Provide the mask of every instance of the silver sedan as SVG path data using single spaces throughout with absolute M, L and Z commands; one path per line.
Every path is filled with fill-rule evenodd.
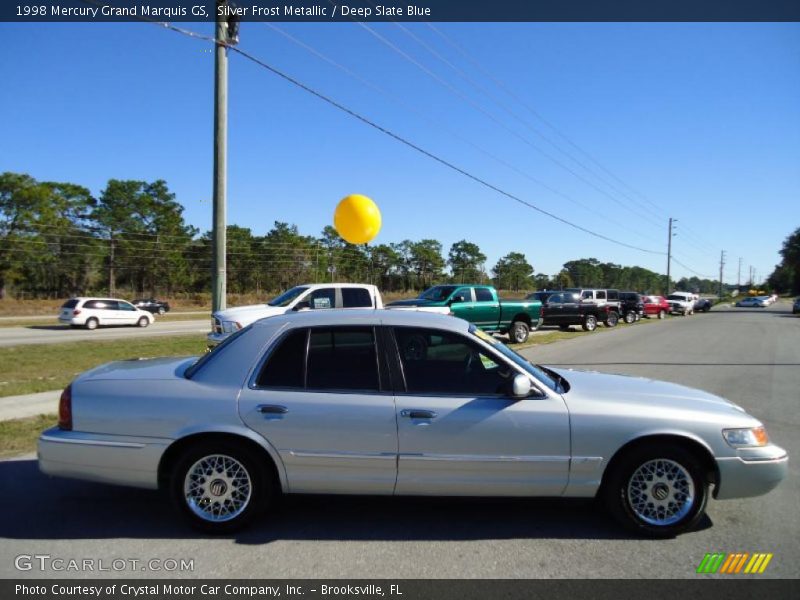
M 38 447 L 40 468 L 47 474 L 147 488 L 166 488 L 189 523 L 211 532 L 229 532 L 253 520 L 277 493 L 413 495 L 600 497 L 623 524 L 643 535 L 665 537 L 690 529 L 702 518 L 711 490 L 717 499 L 757 496 L 772 490 L 787 474 L 786 451 L 771 443 L 762 424 L 737 406 L 717 396 L 678 385 L 645 379 L 541 367 L 534 365 L 461 319 L 432 314 L 378 310 L 304 312 L 263 319 L 241 330 L 203 357 L 119 361 L 85 372 L 66 388 L 61 398 L 59 426 L 42 433 Z

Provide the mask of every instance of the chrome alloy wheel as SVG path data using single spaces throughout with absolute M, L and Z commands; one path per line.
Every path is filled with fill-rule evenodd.
M 695 492 L 693 479 L 687 469 L 677 462 L 667 459 L 655 459 L 644 463 L 637 468 L 629 479 L 627 490 L 628 501 L 631 509 L 638 518 L 648 524 L 656 526 L 669 526 L 681 520 L 688 514 L 695 502 Z
M 230 456 L 216 454 L 202 457 L 187 470 L 183 488 L 185 500 L 191 511 L 202 520 L 213 522 L 224 522 L 236 518 L 246 509 L 252 495 L 252 484 L 250 476 L 243 464 Z

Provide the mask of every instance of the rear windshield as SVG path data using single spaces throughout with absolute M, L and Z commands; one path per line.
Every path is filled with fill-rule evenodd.
M 76 307 L 78 303 L 78 299 L 70 299 L 63 304 L 62 307 L 67 309 L 74 308 Z
M 184 376 L 187 379 L 192 379 L 195 373 L 199 370 L 212 359 L 223 351 L 228 346 L 237 339 L 241 337 L 248 332 L 252 330 L 252 324 L 251 324 L 233 333 L 219 344 L 212 348 L 202 356 L 185 371 Z

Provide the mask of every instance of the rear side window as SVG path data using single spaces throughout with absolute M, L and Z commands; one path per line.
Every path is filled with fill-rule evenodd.
M 601 290 L 597 291 L 597 299 L 600 300 L 606 300 L 607 298 L 606 291 L 604 290 Z
M 488 289 L 484 288 L 475 288 L 476 301 L 481 302 L 490 301 L 494 301 L 491 293 Z
M 115 310 L 117 309 L 117 305 L 116 301 L 104 300 L 89 300 L 84 304 L 83 308 L 90 309 L 96 309 Z
M 257 378 L 256 383 L 259 387 L 279 387 L 304 388 L 305 355 L 307 338 L 307 329 L 293 331 L 281 341 L 276 349 L 272 352 Z
M 372 308 L 372 299 L 368 290 L 364 288 L 342 288 L 341 291 L 342 295 L 343 307 L 348 308 L 364 307 L 368 308 Z
M 70 299 L 63 304 L 61 308 L 70 309 L 74 308 L 78 305 L 78 300 L 76 299 Z
M 377 357 L 373 327 L 344 327 L 333 328 L 312 329 L 309 342 L 307 370 L 307 388 L 317 390 L 379 390 Z

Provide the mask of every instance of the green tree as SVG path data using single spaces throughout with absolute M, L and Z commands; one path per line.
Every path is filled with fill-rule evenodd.
M 512 252 L 507 255 L 499 259 L 493 270 L 496 287 L 500 289 L 510 289 L 516 291 L 533 287 L 534 285 L 532 276 L 534 269 L 528 262 L 524 254 L 517 252 Z
M 486 260 L 486 256 L 481 251 L 478 245 L 464 240 L 462 240 L 453 244 L 450 249 L 447 262 L 452 272 L 454 281 L 460 283 L 476 282 L 481 281 L 484 274 L 483 264 Z
M 429 287 L 435 280 L 439 280 L 442 276 L 442 272 L 445 266 L 445 262 L 442 256 L 442 244 L 436 240 L 430 239 L 424 239 L 420 241 L 412 243 L 410 247 L 410 263 L 417 280 L 418 284 L 421 288 Z
M 768 279 L 768 284 L 773 288 L 781 292 L 791 292 L 793 295 L 800 294 L 800 228 L 798 228 L 784 240 L 780 253 L 782 257 L 782 262 L 778 265 Z

